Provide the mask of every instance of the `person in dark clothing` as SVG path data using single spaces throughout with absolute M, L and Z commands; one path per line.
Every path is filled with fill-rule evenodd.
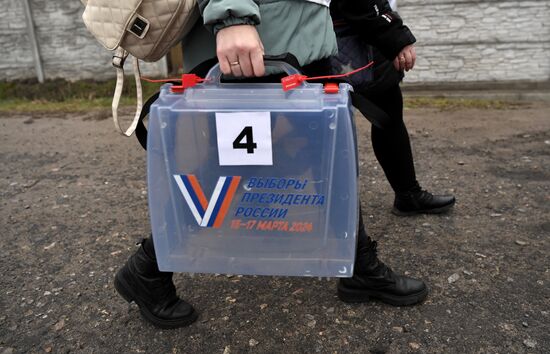
M 391 120 L 389 125 L 384 129 L 372 125 L 371 138 L 374 152 L 395 194 L 395 198 L 392 212 L 400 217 L 422 213 L 434 214 L 446 212 L 456 203 L 453 195 L 435 195 L 421 188 L 416 178 L 415 170 L 409 135 L 403 119 L 403 99 L 401 90 L 399 85 L 404 76 L 404 71 L 409 71 L 415 66 L 416 54 L 413 45 L 416 39 L 397 13 L 393 11 L 387 0 L 332 0 L 331 11 L 339 44 L 339 56 L 345 56 L 357 61 L 357 55 L 363 55 L 366 46 L 372 53 L 374 64 L 372 81 L 352 82 L 356 91 L 368 99 L 386 113 Z M 346 46 L 342 47 L 343 40 L 341 26 L 349 26 L 350 31 L 358 38 L 353 42 L 346 42 Z M 364 57 L 361 64 L 366 64 L 369 58 Z

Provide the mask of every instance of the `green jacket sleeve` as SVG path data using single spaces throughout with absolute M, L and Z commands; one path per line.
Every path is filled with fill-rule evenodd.
M 198 0 L 199 6 L 205 26 L 215 35 L 220 30 L 226 27 L 243 24 L 254 25 L 258 25 L 261 19 L 258 5 L 252 0 Z

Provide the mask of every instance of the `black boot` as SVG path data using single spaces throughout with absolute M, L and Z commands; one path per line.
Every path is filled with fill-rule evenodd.
M 358 246 L 353 277 L 340 279 L 338 286 L 338 296 L 343 302 L 357 303 L 369 301 L 371 299 L 377 299 L 383 302 L 396 306 L 412 305 L 420 302 L 424 300 L 428 293 L 428 289 L 423 281 L 408 277 L 396 274 L 382 262 L 377 258 L 377 242 L 370 239 L 367 235 L 361 220 L 359 234 Z
M 408 216 L 422 213 L 429 214 L 437 214 L 447 212 L 455 203 L 455 197 L 451 195 L 434 195 L 427 191 L 421 189 L 419 185 L 418 185 L 403 193 L 396 193 L 393 210 L 392 213 L 399 216 Z
M 136 253 L 129 258 L 127 262 L 116 274 L 114 284 L 117 291 L 126 301 L 130 302 L 134 301 L 138 306 L 143 317 L 149 322 L 158 327 L 167 329 L 186 326 L 194 322 L 199 317 L 192 306 L 178 297 L 172 279 L 173 273 L 161 272 L 158 268 L 154 252 L 152 239 L 145 239 Z

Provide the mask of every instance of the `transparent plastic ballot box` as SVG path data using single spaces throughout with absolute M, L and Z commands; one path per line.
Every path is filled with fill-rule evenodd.
M 160 97 L 152 106 L 149 119 L 147 159 L 149 206 L 154 243 L 159 267 L 162 271 L 201 273 L 335 277 L 351 277 L 353 272 L 358 222 L 358 175 L 355 131 L 349 95 L 351 86 L 340 83 L 338 93 L 325 94 L 322 84 L 305 82 L 294 90 L 283 92 L 280 83 L 221 83 L 219 65 L 211 69 L 204 82 L 181 93 L 172 93 L 169 84 L 162 87 Z M 281 62 L 265 62 L 271 66 L 275 66 L 291 75 L 298 72 L 291 66 Z

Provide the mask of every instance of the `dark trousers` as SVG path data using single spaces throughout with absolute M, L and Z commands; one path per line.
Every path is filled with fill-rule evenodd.
M 390 119 L 390 125 L 383 130 L 372 125 L 371 138 L 374 153 L 382 168 L 394 192 L 401 193 L 418 186 L 415 171 L 409 135 L 403 119 L 403 99 L 401 90 L 399 85 L 404 76 L 403 72 L 399 72 L 394 68 L 393 63 L 387 60 L 379 50 L 372 47 L 374 64 L 372 81 L 359 92 L 386 113 Z
M 385 129 L 380 129 L 373 125 L 371 131 L 372 144 L 375 155 L 381 166 L 391 186 L 396 193 L 403 193 L 418 185 L 416 177 L 411 146 L 407 129 L 403 120 L 403 100 L 401 90 L 398 84 L 384 91 L 376 91 L 372 92 L 366 96 L 372 102 L 388 114 L 391 120 L 390 126 Z

